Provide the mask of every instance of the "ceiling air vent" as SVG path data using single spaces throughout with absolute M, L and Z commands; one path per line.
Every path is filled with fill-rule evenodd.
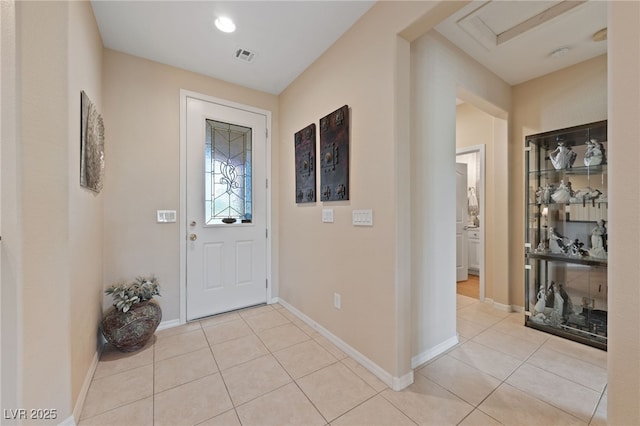
M 249 50 L 241 48 L 240 48 L 235 51 L 234 56 L 237 59 L 246 62 L 250 63 L 254 61 L 255 53 Z

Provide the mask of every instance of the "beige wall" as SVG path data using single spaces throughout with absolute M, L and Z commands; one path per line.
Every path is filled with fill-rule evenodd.
M 105 150 L 106 166 L 104 230 L 105 234 L 104 257 L 104 280 L 106 285 L 121 279 L 131 279 L 135 276 L 154 273 L 161 284 L 161 297 L 157 298 L 163 309 L 163 321 L 180 319 L 180 287 L 179 227 L 184 224 L 184 218 L 178 217 L 176 223 L 156 224 L 156 209 L 180 210 L 179 104 L 180 88 L 272 111 L 272 141 L 278 141 L 278 105 L 276 96 L 245 88 L 208 77 L 106 49 L 103 59 L 103 93 L 104 117 L 108 142 Z M 272 181 L 273 205 L 277 207 L 278 191 L 278 144 L 274 142 L 272 152 L 274 176 Z M 273 262 L 277 266 L 277 238 L 273 238 Z M 277 210 L 272 212 L 273 223 L 277 223 Z M 277 282 L 277 267 L 272 267 L 275 277 Z M 277 229 L 273 229 L 271 234 L 277 236 Z M 111 301 L 105 300 L 105 308 Z
M 16 66 L 18 91 L 14 121 L 19 149 L 3 141 L 3 154 L 9 154 L 11 180 L 14 186 L 9 189 L 9 198 L 3 199 L 3 227 L 12 229 L 3 236 L 3 293 L 5 285 L 16 290 L 11 296 L 18 315 L 10 324 L 18 334 L 13 349 L 18 358 L 10 366 L 16 370 L 9 373 L 3 358 L 3 387 L 6 379 L 15 386 L 3 401 L 3 408 L 56 408 L 58 418 L 48 423 L 59 423 L 69 417 L 96 352 L 97 330 L 102 294 L 102 204 L 100 197 L 79 188 L 80 89 L 87 89 L 100 110 L 101 84 L 101 43 L 89 2 L 17 2 L 15 23 L 18 53 Z M 3 89 L 3 115 L 6 107 Z
M 413 305 L 414 355 L 426 359 L 435 354 L 433 349 L 455 343 L 456 334 L 455 305 L 455 206 L 456 98 L 462 92 L 481 104 L 495 114 L 507 115 L 511 104 L 511 87 L 437 33 L 430 32 L 412 43 L 412 105 L 411 183 Z M 486 221 L 487 238 L 494 241 L 492 253 L 495 259 L 506 258 L 508 246 L 499 242 L 505 231 L 490 233 L 499 224 L 508 222 L 506 198 L 494 198 L 491 209 L 495 214 Z M 508 286 L 508 266 L 487 264 L 487 270 L 494 270 L 492 278 L 493 294 L 496 301 L 505 305 Z M 501 142 L 495 145 L 493 155 L 496 160 L 507 153 L 506 138 L 495 138 Z M 508 174 L 506 161 L 494 161 L 493 172 L 497 177 Z M 496 178 L 493 185 L 495 191 L 506 193 L 508 180 Z M 496 134 L 495 123 L 491 134 Z
M 393 201 L 394 174 L 393 92 L 395 33 L 391 28 L 406 17 L 402 6 L 394 12 L 386 4 L 377 4 L 372 9 L 280 95 L 281 133 L 280 145 L 281 165 L 279 172 L 282 192 L 279 204 L 281 228 L 280 298 L 294 306 L 389 372 L 395 373 L 395 334 L 394 288 L 395 280 L 395 234 L 396 208 Z M 319 119 L 346 104 L 350 109 L 350 200 L 341 202 L 317 202 L 313 204 L 295 204 L 294 133 L 311 123 L 319 124 Z M 356 227 L 351 226 L 351 210 L 373 209 L 374 227 Z M 334 224 L 321 223 L 321 208 L 334 209 Z M 333 307 L 333 292 L 341 294 L 342 307 L 339 311 Z M 316 166 L 317 188 L 321 187 L 321 169 Z M 381 24 L 386 14 L 393 22 L 389 27 Z
M 18 86 L 17 81 L 16 7 L 14 1 L 5 1 L 0 6 L 0 164 L 1 188 L 0 224 L 3 239 L 0 254 L 0 378 L 0 407 L 20 407 L 17 385 L 21 381 L 22 369 L 20 338 L 21 332 L 20 312 L 21 308 L 18 303 L 22 281 L 20 276 L 22 259 L 21 213 L 19 180 L 20 172 L 18 159 L 19 144 L 17 139 L 18 131 Z
M 411 268 L 410 253 L 430 242 L 429 238 L 415 240 L 417 228 L 423 213 L 410 206 L 412 196 L 421 192 L 419 187 L 409 196 L 415 177 L 409 175 L 411 156 L 416 159 L 414 148 L 408 154 L 408 106 L 409 91 L 405 89 L 410 53 L 407 42 L 395 36 L 399 31 L 433 7 L 433 3 L 382 3 L 376 5 L 330 49 L 281 94 L 280 105 L 282 130 L 281 167 L 282 196 L 280 203 L 281 222 L 287 226 L 281 228 L 281 298 L 293 305 L 396 377 L 408 371 L 399 358 L 428 352 L 455 334 L 455 318 L 439 331 L 432 325 L 446 323 L 446 315 L 455 313 L 455 278 L 443 293 L 440 278 L 432 274 L 427 278 L 398 272 L 397 267 Z M 348 202 L 296 205 L 294 195 L 293 133 L 346 103 L 352 110 L 351 145 L 351 198 Z M 460 84 L 467 83 L 470 91 L 477 92 L 505 110 L 509 107 L 510 87 L 472 61 L 447 45 L 443 58 L 454 64 L 437 71 L 437 75 L 468 66 L 483 78 L 460 78 Z M 351 210 L 361 208 L 373 208 L 375 226 L 371 228 L 356 228 L 351 225 Z M 437 106 L 452 105 L 451 145 L 445 150 L 450 157 L 451 169 L 455 161 L 455 107 L 456 79 L 451 83 L 451 97 Z M 403 297 L 416 299 L 416 293 L 404 286 L 406 277 L 424 298 L 413 318 L 403 317 L 412 310 Z M 334 208 L 335 224 L 325 224 L 321 222 L 321 208 Z M 414 267 L 423 270 L 425 264 L 437 263 L 433 257 L 413 257 Z M 333 292 L 342 294 L 342 310 L 333 309 Z M 407 349 L 402 342 L 408 327 L 413 330 L 408 340 L 413 349 Z M 424 170 L 423 164 L 411 163 L 411 168 Z M 428 316 L 443 313 L 439 322 Z M 299 229 L 305 229 L 305 239 L 301 242 Z M 437 220 L 432 222 L 435 227 L 442 225 Z M 450 274 L 456 270 L 452 262 Z M 506 288 L 506 272 L 502 280 Z
M 21 401 L 24 408 L 56 407 L 62 419 L 71 415 L 71 351 L 69 234 L 69 166 L 68 162 L 69 148 L 67 64 L 68 50 L 67 39 L 68 3 L 18 2 L 18 44 L 20 48 L 19 79 L 21 100 L 19 126 L 21 149 L 19 155 L 22 214 L 22 285 L 21 346 L 22 366 Z
M 510 275 L 510 303 L 517 306 L 524 305 L 524 166 L 524 139 L 526 135 L 607 119 L 607 57 L 604 55 L 513 87 L 513 113 L 510 125 L 510 146 L 509 161 L 511 185 L 509 195 L 510 200 L 509 209 L 511 221 L 509 228 L 509 242 L 512 248 L 509 253 Z
M 406 242 L 398 241 L 400 223 L 408 213 L 408 181 L 404 178 L 400 186 L 398 179 L 409 169 L 398 170 L 398 158 L 408 154 L 408 91 L 398 88 L 408 84 L 409 42 L 398 38 L 397 34 L 437 4 L 424 2 L 379 2 L 280 95 L 281 130 L 281 195 L 279 204 L 281 227 L 280 297 L 340 338 L 393 376 L 398 377 L 409 372 L 408 357 L 410 350 L 409 323 L 403 319 L 408 313 L 408 274 L 397 273 L 396 266 L 406 261 Z M 349 105 L 351 114 L 350 165 L 350 201 L 305 204 L 295 204 L 294 133 L 345 104 Z M 373 209 L 374 227 L 355 227 L 351 225 L 352 209 Z M 334 209 L 335 223 L 321 223 L 322 208 Z M 342 307 L 339 311 L 333 307 L 333 293 L 341 294 Z M 398 125 L 403 120 L 407 123 L 401 130 Z
M 68 172 L 69 210 L 68 215 L 70 278 L 71 327 L 72 401 L 76 401 L 97 350 L 97 340 L 103 294 L 103 230 L 104 196 L 103 192 L 97 194 L 79 185 L 79 169 L 80 147 L 79 140 L 80 118 L 80 91 L 84 90 L 96 106 L 98 112 L 102 113 L 102 43 L 90 4 L 90 2 L 69 2 L 68 51 L 68 87 L 69 121 Z M 108 132 L 105 140 L 110 141 Z
M 640 326 L 640 288 L 638 284 L 640 272 L 640 192 L 637 187 L 640 180 L 640 170 L 638 166 L 640 159 L 640 69 L 640 2 L 610 2 L 609 7 L 609 101 L 608 106 L 609 118 L 609 227 L 609 267 L 608 271 L 609 301 L 608 389 L 608 425 L 640 425 Z
M 18 35 L 21 52 L 21 138 L 22 142 L 21 165 L 22 169 L 23 247 L 22 323 L 23 331 L 22 353 L 23 361 L 23 403 L 25 408 L 57 407 L 62 417 L 70 415 L 71 399 L 71 349 L 70 320 L 71 305 L 69 284 L 70 272 L 68 239 L 69 197 L 68 178 L 69 172 L 68 156 L 70 131 L 68 127 L 67 44 L 68 3 L 18 2 Z M 43 383 L 56 384 L 55 392 Z

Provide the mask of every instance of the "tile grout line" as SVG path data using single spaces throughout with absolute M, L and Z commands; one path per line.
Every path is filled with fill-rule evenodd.
M 280 348 L 276 352 L 283 351 L 301 343 L 315 342 L 322 349 L 328 353 L 336 360 L 313 371 L 307 373 L 295 380 L 289 372 L 275 355 L 275 352 L 268 347 L 262 337 L 248 324 L 247 319 L 254 317 L 263 313 L 276 312 L 288 320 L 283 324 L 278 324 L 259 331 L 261 332 L 283 326 L 293 325 L 300 329 L 291 319 L 279 312 L 279 310 L 273 308 L 270 310 L 265 310 L 251 315 L 246 318 L 240 314 L 238 316 L 248 328 L 250 332 L 249 336 L 254 336 L 267 351 L 266 355 L 261 355 L 253 359 L 228 368 L 239 366 L 255 360 L 263 356 L 270 355 L 282 369 L 291 381 L 254 398 L 237 405 L 233 402 L 227 385 L 213 350 L 213 345 L 207 336 L 206 332 L 201 320 L 198 320 L 198 326 L 196 329 L 175 334 L 176 336 L 198 330 L 204 335 L 205 341 L 210 353 L 214 360 L 217 371 L 221 378 L 237 419 L 240 424 L 242 423 L 238 414 L 238 408 L 281 389 L 290 384 L 294 383 L 300 392 L 304 395 L 306 399 L 327 424 L 331 424 L 300 386 L 298 381 L 322 370 L 334 366 L 339 363 L 356 376 L 368 387 L 372 389 L 375 393 L 336 417 L 333 421 L 337 420 L 379 395 L 393 407 L 414 423 L 417 423 L 403 411 L 383 395 L 390 388 L 386 387 L 379 391 L 374 386 L 370 384 L 352 368 L 343 361 L 351 358 L 348 355 L 344 358 L 339 358 L 321 344 L 313 337 L 308 332 L 301 330 L 309 339 Z M 415 371 L 422 375 L 426 379 L 474 408 L 462 418 L 458 424 L 464 422 L 473 412 L 477 410 L 493 419 L 493 417 L 483 411 L 480 407 L 501 387 L 504 389 L 506 385 L 512 387 L 517 390 L 523 392 L 544 405 L 558 410 L 582 422 L 585 420 L 566 410 L 538 397 L 507 382 L 512 377 L 526 365 L 529 367 L 538 368 L 561 379 L 583 387 L 586 389 L 600 393 L 598 400 L 592 410 L 587 424 L 591 424 L 594 420 L 599 407 L 604 398 L 607 387 L 606 382 L 603 389 L 597 390 L 569 379 L 545 368 L 529 363 L 532 358 L 543 350 L 548 350 L 561 356 L 581 361 L 587 365 L 594 366 L 603 369 L 599 365 L 555 349 L 547 345 L 551 340 L 548 338 L 538 344 L 534 350 L 522 360 L 514 356 L 472 339 L 487 331 L 491 331 L 502 334 L 499 330 L 494 328 L 510 318 L 507 316 L 495 322 L 488 326 L 482 326 L 483 330 L 475 336 L 456 346 L 456 348 L 462 347 L 470 341 L 480 345 L 485 348 L 495 350 L 503 355 L 511 357 L 519 362 L 517 366 L 502 380 L 462 360 L 456 358 L 450 355 L 451 351 L 447 351 L 443 356 L 448 356 L 482 373 L 499 380 L 500 384 L 493 389 L 476 405 L 470 403 L 452 391 L 425 376 L 416 369 Z M 157 361 L 156 353 L 158 338 L 154 334 L 154 340 L 152 344 L 152 360 L 151 364 L 152 372 L 152 399 L 151 404 L 153 425 L 156 423 L 155 399 L 157 386 L 156 379 L 156 361 L 160 362 L 199 351 L 205 347 L 200 348 Z M 138 402 L 145 398 L 141 398 L 126 403 L 94 415 L 85 419 L 87 420 Z M 143 366 L 130 368 L 107 375 L 97 379 L 92 377 L 92 385 L 97 380 L 104 379 L 114 375 L 132 371 L 133 370 L 145 367 Z M 524 337 L 504 332 L 511 338 L 527 341 L 526 337 Z M 204 421 L 205 422 L 230 411 L 226 410 Z M 216 372 L 199 377 L 197 380 L 216 374 Z M 227 321 L 212 326 L 224 325 Z M 232 341 L 238 339 L 231 339 L 221 343 Z M 182 385 L 177 385 L 164 391 L 177 387 Z M 487 313 L 480 310 L 477 312 L 485 314 Z M 235 319 L 229 321 L 235 321 Z
M 300 386 L 296 379 L 292 376 L 290 372 L 284 367 L 280 361 L 271 350 L 267 347 L 270 354 L 276 361 L 289 377 L 298 389 L 321 417 L 325 421 L 325 425 L 329 425 L 330 423 L 324 415 L 309 397 Z M 308 334 L 309 340 L 314 340 Z M 306 377 L 306 375 L 299 378 Z M 296 346 L 293 345 L 289 347 Z M 334 364 L 329 364 L 332 365 Z M 327 366 L 323 367 L 324 368 Z M 318 371 L 320 370 L 315 370 Z M 313 373 L 308 373 L 311 374 Z
M 501 381 L 500 385 L 493 389 L 474 409 L 477 409 L 481 411 L 485 414 L 479 407 L 499 388 L 503 385 L 513 386 L 516 389 L 523 391 L 507 382 L 508 379 L 527 363 L 527 361 L 533 357 L 544 345 L 548 340 L 547 338 L 546 340 L 539 344 L 538 346 L 525 360 L 521 361 L 517 368 L 514 369 L 505 379 Z M 573 414 L 568 412 L 562 408 L 541 399 L 536 396 L 530 395 L 535 399 L 545 404 L 555 408 L 581 421 L 583 420 Z M 493 324 L 485 329 L 480 334 L 492 329 L 496 325 L 505 319 Z M 542 370 L 555 375 L 565 380 L 565 378 L 545 369 L 541 368 Z M 494 349 L 501 353 L 505 355 L 509 356 L 515 359 L 518 359 L 510 355 L 496 349 Z M 483 371 L 476 368 L 465 362 L 468 365 L 485 374 L 489 374 Z M 487 348 L 493 349 L 489 347 L 484 345 L 480 342 L 475 341 L 473 342 L 479 344 Z M 597 409 L 599 402 L 595 407 L 592 417 Z M 580 385 L 588 389 L 591 389 L 583 385 L 582 385 Z M 554 349 L 548 348 L 552 351 Z M 465 361 L 459 360 L 457 360 L 463 362 Z M 602 397 L 604 389 L 601 396 Z M 569 381 L 574 382 L 567 379 Z M 471 413 L 467 414 L 470 415 Z
M 266 345 L 257 333 L 250 325 L 246 323 L 246 319 L 241 316 L 241 318 L 249 328 L 253 336 L 255 336 L 267 350 L 268 353 L 260 356 L 251 360 L 235 365 L 228 368 L 233 368 L 247 363 L 264 356 L 270 355 L 278 364 L 282 369 L 289 377 L 291 381 L 268 392 L 250 399 L 240 404 L 236 405 L 232 398 L 230 394 L 222 373 L 222 369 L 218 369 L 228 394 L 233 406 L 234 410 L 239 421 L 241 421 L 237 412 L 237 408 L 245 405 L 260 398 L 291 384 L 294 383 L 302 393 L 326 422 L 326 419 L 318 409 L 299 386 L 296 381 L 280 362 L 271 350 Z M 288 325 L 286 324 L 281 324 L 264 330 L 272 329 L 282 325 Z M 291 324 L 292 322 L 287 318 L 288 323 Z M 213 353 L 210 342 L 208 342 Z M 232 339 L 228 341 L 237 340 L 238 339 Z M 312 340 L 310 336 L 309 335 L 309 339 Z M 216 361 L 216 365 L 218 365 L 217 360 Z M 296 346 L 294 345 L 288 347 Z M 287 348 L 283 348 L 283 350 Z M 215 361 L 215 354 L 214 359 Z M 206 333 L 205 336 L 206 339 Z
M 239 416 L 237 412 L 236 406 L 232 398 L 227 384 L 219 364 L 216 358 L 213 350 L 212 345 L 204 331 L 204 327 L 202 327 L 202 323 L 203 322 L 199 321 L 201 327 L 206 341 L 219 374 L 230 402 L 231 402 L 234 412 L 239 423 L 241 423 Z M 213 417 L 204 421 L 210 420 L 226 412 L 231 411 L 229 410 L 222 412 Z M 244 320 L 244 318 L 240 316 L 244 323 L 248 326 Z
M 512 387 L 518 390 L 527 393 L 525 391 L 507 382 L 507 380 L 526 364 L 528 360 L 532 358 L 542 347 L 546 342 L 546 341 L 539 345 L 537 349 L 531 353 L 528 357 L 503 380 L 502 383 L 489 393 L 481 402 L 477 407 L 479 410 L 479 406 L 491 396 L 497 389 L 503 385 L 507 385 Z M 555 408 L 576 419 L 580 421 L 583 420 L 572 413 L 570 413 L 561 407 L 559 407 L 551 403 L 541 399 L 536 396 L 526 393 L 536 400 Z M 542 370 L 555 375 L 560 378 L 565 379 L 565 378 L 545 369 L 541 368 Z M 540 368 L 532 364 L 531 366 L 538 368 Z M 482 344 L 477 342 L 475 343 Z M 569 381 L 576 383 L 570 380 Z M 584 387 L 588 389 L 588 387 Z M 597 403 L 596 406 L 597 409 Z
M 533 364 L 529 364 L 532 366 L 540 369 L 550 374 L 554 375 L 570 382 L 574 384 L 596 392 L 603 393 L 606 388 L 607 383 L 605 383 L 605 387 L 602 390 L 594 389 L 584 384 L 579 383 L 569 378 L 565 377 L 543 367 Z M 561 352 L 556 351 L 551 348 L 546 348 L 558 354 L 567 356 L 573 359 L 581 360 L 574 357 L 572 357 Z M 542 349 L 542 345 L 526 360 L 528 361 L 538 350 Z M 587 362 L 588 365 L 595 366 L 592 364 Z M 603 367 L 598 367 L 601 368 Z
M 316 405 L 311 401 L 306 393 L 302 390 L 297 382 L 286 368 L 282 364 L 280 361 L 271 350 L 264 342 L 256 332 L 249 326 L 253 334 L 254 334 L 267 350 L 269 355 L 275 360 L 285 373 L 289 377 L 291 381 L 268 392 L 264 394 L 251 399 L 240 404 L 236 408 L 236 406 L 232 399 L 232 404 L 234 405 L 234 409 L 236 409 L 236 416 L 237 414 L 237 408 L 245 405 L 260 398 L 291 384 L 295 384 L 295 385 L 305 397 L 325 422 L 328 426 L 329 423 L 325 417 L 320 411 Z M 289 324 L 293 324 L 291 320 L 287 318 Z M 295 346 L 296 344 L 287 347 L 289 348 Z M 312 340 L 310 336 L 307 335 L 311 341 Z M 242 363 L 237 365 L 242 365 L 246 363 Z M 286 348 L 282 348 L 281 350 L 288 349 Z M 274 326 L 273 329 L 278 326 Z M 300 343 L 306 342 L 308 340 L 304 340 L 306 341 Z M 239 415 L 238 418 L 240 421 Z M 305 377 L 306 375 L 301 377 Z M 282 324 L 285 325 L 287 324 Z M 251 361 L 246 361 L 249 362 Z M 334 364 L 329 364 L 332 365 Z M 315 370 L 318 371 L 320 370 Z M 226 382 L 225 385 L 226 387 Z
M 121 408 L 138 402 L 143 400 L 149 397 L 141 396 L 136 399 L 123 403 L 94 414 L 88 417 L 83 417 L 84 407 L 80 415 L 79 422 L 86 422 L 87 420 Z M 96 379 L 93 377 L 91 382 L 90 387 L 94 384 L 96 380 L 101 381 L 110 377 L 132 371 L 133 370 L 145 368 L 149 365 L 147 364 L 131 368 L 101 377 Z M 153 374 L 153 362 L 151 365 Z M 151 396 L 153 398 L 153 392 Z
M 606 385 L 605 388 L 600 395 L 600 396 L 598 399 L 598 401 L 595 406 L 590 417 L 588 424 L 589 426 L 593 422 L 598 409 L 604 397 L 605 389 L 606 391 Z

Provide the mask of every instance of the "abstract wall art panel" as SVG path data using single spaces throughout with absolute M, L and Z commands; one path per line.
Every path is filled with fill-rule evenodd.
M 322 201 L 337 201 L 349 199 L 349 107 L 346 105 L 324 117 L 320 121 L 320 143 L 321 183 L 320 190 Z
M 310 124 L 310 125 L 295 133 L 294 138 L 295 143 L 296 179 L 296 203 L 307 203 L 316 202 L 316 168 L 315 164 L 316 134 L 316 124 Z
M 81 128 L 80 171 L 80 185 L 96 192 L 100 192 L 103 186 L 104 166 L 104 128 L 102 116 L 97 111 L 93 103 L 83 90 L 81 93 Z

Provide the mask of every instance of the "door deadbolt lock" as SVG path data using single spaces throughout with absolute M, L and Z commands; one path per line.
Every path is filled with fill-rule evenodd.
M 197 239 L 197 234 L 192 233 L 192 234 L 189 235 L 189 239 L 192 241 L 196 241 Z
M 196 226 L 196 221 L 191 221 L 190 224 L 191 228 L 192 227 Z

